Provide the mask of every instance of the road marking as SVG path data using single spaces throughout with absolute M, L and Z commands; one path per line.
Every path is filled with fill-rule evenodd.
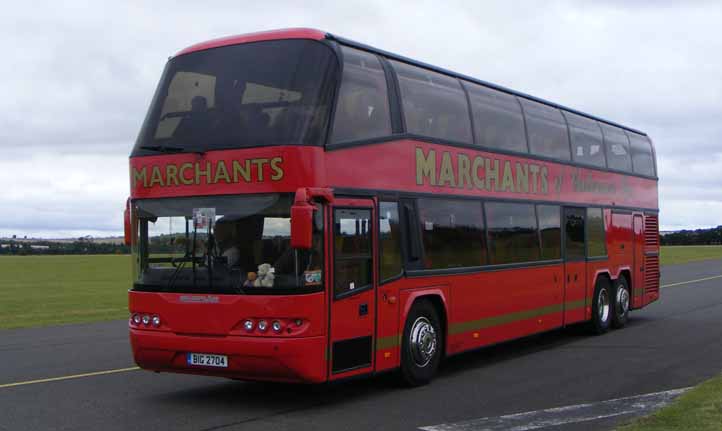
M 139 370 L 141 368 L 137 367 L 132 367 L 101 371 L 79 374 L 71 375 L 49 378 L 25 381 L 5 384 L 0 384 L 0 389 L 27 385 L 51 382 L 67 380 L 88 377 L 111 374 L 133 371 Z
M 671 287 L 681 285 L 694 283 L 704 281 L 720 278 L 722 278 L 722 275 L 715 275 L 717 276 L 713 276 L 699 279 L 680 282 L 674 283 L 669 284 L 660 286 L 662 288 Z
M 585 422 L 625 415 L 631 415 L 640 416 L 648 414 L 667 405 L 678 396 L 691 388 L 678 389 L 614 399 L 593 403 L 589 403 L 532 411 L 495 417 L 488 417 L 460 422 L 421 427 L 420 429 L 426 431 L 492 431 L 499 430 L 526 431 L 577 423 Z

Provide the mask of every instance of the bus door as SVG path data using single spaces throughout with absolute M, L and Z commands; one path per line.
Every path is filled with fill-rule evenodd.
M 644 234 L 644 222 L 642 214 L 634 214 L 633 219 L 633 271 L 631 291 L 632 293 L 632 307 L 640 307 L 646 305 L 646 299 L 644 295 L 644 281 L 645 277 L 644 270 L 644 247 L 645 243 Z
M 372 200 L 362 199 L 336 199 L 330 208 L 332 229 L 330 248 L 331 258 L 329 297 L 330 308 L 329 317 L 329 348 L 328 352 L 329 364 L 329 380 L 365 373 L 373 370 L 375 325 L 375 259 L 373 253 L 376 234 L 374 227 L 374 204 Z
M 564 207 L 563 213 L 564 239 L 564 321 L 565 325 L 584 320 L 585 316 L 586 298 L 586 261 L 585 208 Z

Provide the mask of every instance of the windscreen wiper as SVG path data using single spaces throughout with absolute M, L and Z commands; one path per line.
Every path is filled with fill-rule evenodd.
M 165 145 L 145 145 L 140 147 L 140 149 L 158 152 L 165 153 L 178 153 L 186 151 L 181 147 Z

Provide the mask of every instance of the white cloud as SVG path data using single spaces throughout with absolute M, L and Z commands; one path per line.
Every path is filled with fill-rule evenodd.
M 8 186 L 0 203 L 0 235 L 17 229 L 40 232 L 116 231 L 127 190 L 127 157 L 167 57 L 186 46 L 215 37 L 282 27 L 306 26 L 318 28 L 421 60 L 539 96 L 649 132 L 657 145 L 660 169 L 661 224 L 663 228 L 722 224 L 719 192 L 722 168 L 722 55 L 722 6 L 719 2 L 533 1 L 511 2 L 389 2 L 377 0 L 344 2 L 214 2 L 212 8 L 208 3 L 167 1 L 147 2 L 79 2 L 15 3 L 4 8 L 0 39 L 3 61 L 0 77 L 5 92 L 0 99 L 0 179 Z

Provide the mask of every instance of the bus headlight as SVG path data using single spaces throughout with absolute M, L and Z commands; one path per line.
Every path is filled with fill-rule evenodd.
M 161 320 L 160 322 L 160 317 L 156 315 L 154 315 L 151 320 L 152 325 L 157 328 L 158 327 L 160 326 Z
M 141 315 L 136 313 L 132 316 L 132 320 L 135 325 L 140 325 L 141 323 Z
M 251 332 L 253 330 L 254 324 L 252 320 L 246 320 L 244 323 L 244 328 L 247 332 Z
M 282 324 L 279 321 L 275 320 L 277 321 L 273 321 L 272 326 L 273 331 L 276 332 L 280 332 L 282 328 Z
M 258 323 L 258 329 L 263 332 L 265 332 L 267 329 L 267 322 L 264 320 L 260 320 Z
M 147 326 L 150 322 L 150 316 L 145 314 L 142 317 L 142 323 Z

